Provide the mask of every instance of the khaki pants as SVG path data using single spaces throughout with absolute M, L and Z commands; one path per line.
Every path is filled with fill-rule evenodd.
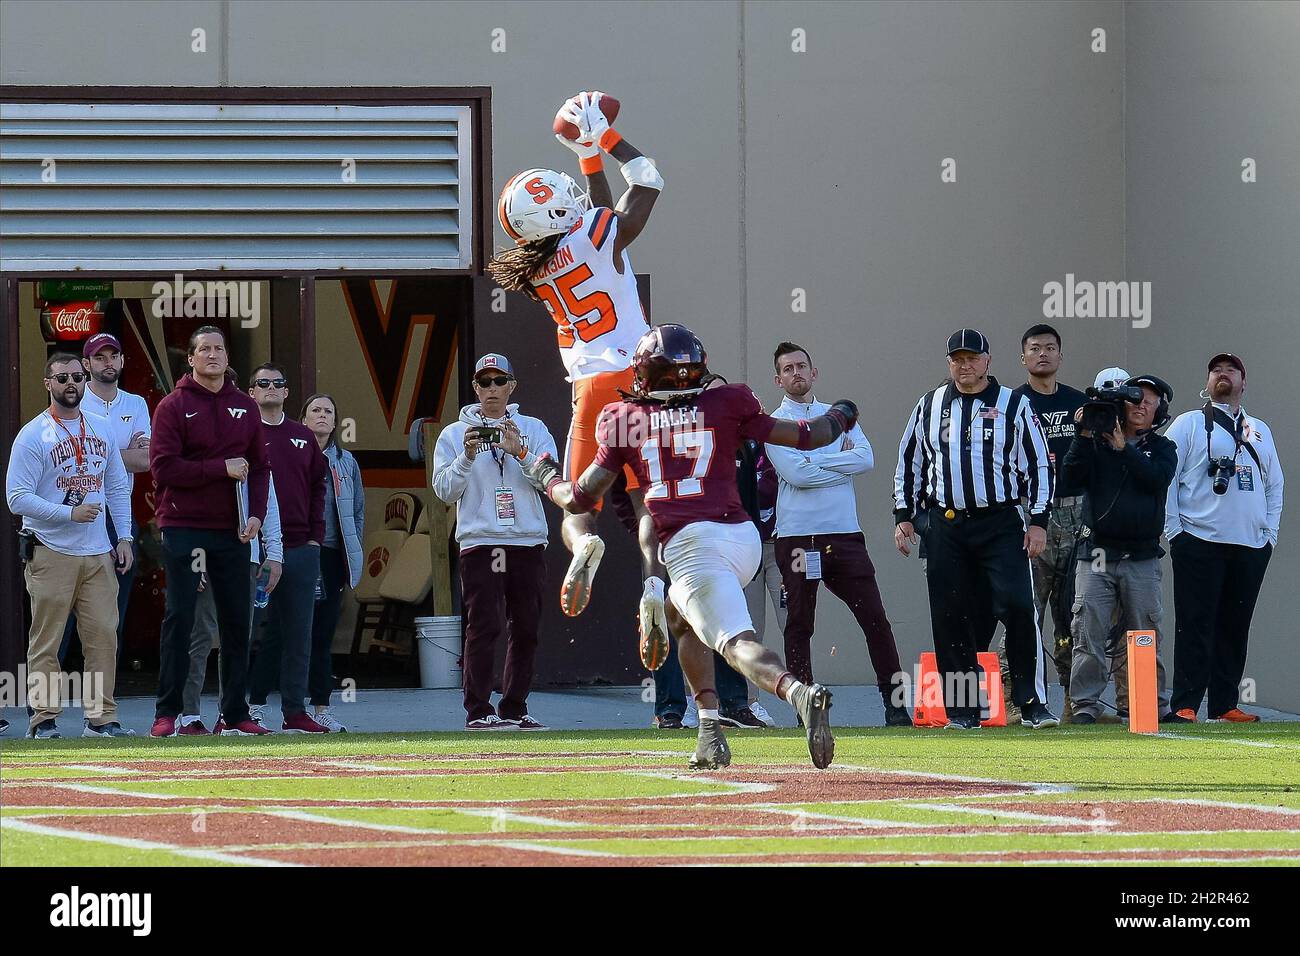
M 27 658 L 29 704 L 33 710 L 29 729 L 57 716 L 62 712 L 61 675 L 58 653 L 70 612 L 75 611 L 85 664 L 81 692 L 84 714 L 95 727 L 116 721 L 115 682 L 117 662 L 118 584 L 112 552 L 87 556 L 66 555 L 38 544 L 24 571 L 33 611 Z

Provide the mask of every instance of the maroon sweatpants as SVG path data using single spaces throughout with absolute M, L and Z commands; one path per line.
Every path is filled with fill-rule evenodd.
M 863 631 L 878 686 L 887 700 L 901 667 L 893 633 L 885 612 L 876 579 L 874 565 L 870 560 L 862 533 L 840 533 L 827 535 L 779 537 L 775 541 L 775 554 L 786 592 L 788 616 L 784 634 L 786 666 L 801 681 L 807 683 L 813 680 L 810 644 L 814 629 L 818 585 L 824 581 L 831 593 L 846 603 Z M 815 550 L 821 554 L 822 580 L 808 580 L 803 570 L 796 570 L 795 549 L 809 553 Z
M 544 547 L 492 546 L 473 547 L 460 553 L 462 603 L 466 621 L 463 661 L 464 704 L 468 721 L 497 713 L 502 719 L 517 719 L 527 714 L 527 698 L 533 677 L 545 573 Z M 500 706 L 495 712 L 490 699 L 494 685 L 494 652 L 497 639 L 508 634 Z

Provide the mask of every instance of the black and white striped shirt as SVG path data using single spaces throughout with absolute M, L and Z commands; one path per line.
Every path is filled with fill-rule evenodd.
M 1031 524 L 1045 526 L 1053 492 L 1054 478 L 1045 434 L 1027 398 L 989 378 L 987 387 L 976 395 L 963 395 L 951 382 L 923 395 L 913 410 L 899 445 L 899 459 L 895 477 L 895 522 L 911 521 L 917 512 L 933 503 L 945 509 L 977 509 L 1019 502 L 1022 496 L 1027 499 Z

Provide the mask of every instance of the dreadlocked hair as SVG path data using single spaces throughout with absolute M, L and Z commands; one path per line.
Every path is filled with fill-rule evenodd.
M 486 271 L 500 286 L 508 291 L 522 292 L 535 300 L 540 300 L 530 280 L 543 269 L 553 256 L 565 234 L 559 233 L 542 239 L 524 243 L 498 253 L 486 266 Z

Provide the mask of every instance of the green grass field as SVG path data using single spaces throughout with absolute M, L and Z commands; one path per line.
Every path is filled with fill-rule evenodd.
M 802 736 L 791 730 L 731 734 L 735 762 L 728 770 L 699 774 L 685 770 L 694 735 L 634 732 L 294 736 L 116 741 L 0 741 L 0 865 L 436 865 L 440 864 L 643 865 L 701 863 L 969 864 L 1297 865 L 1300 861 L 1300 723 L 1247 726 L 1202 725 L 1148 738 L 1111 725 L 1035 732 L 1019 728 L 964 734 L 934 730 L 840 730 L 834 767 L 821 773 L 810 768 Z

